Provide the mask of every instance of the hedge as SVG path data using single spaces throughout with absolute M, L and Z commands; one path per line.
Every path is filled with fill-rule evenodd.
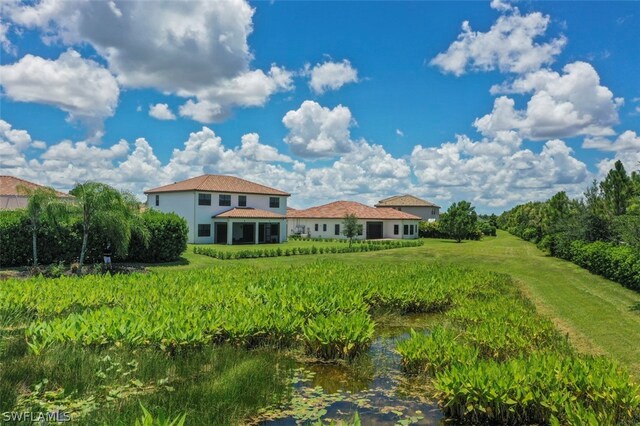
M 441 226 L 441 222 L 433 222 L 421 221 L 419 225 L 419 237 L 424 238 L 453 239 Z M 479 223 L 477 227 L 463 238 L 465 240 L 480 240 L 483 235 L 490 235 L 495 236 L 496 232 L 496 228 L 490 225 L 486 227 L 487 233 L 483 233 L 482 228 Z
M 257 248 L 237 251 L 220 250 L 210 247 L 194 246 L 193 253 L 204 255 L 222 260 L 286 256 L 324 254 L 331 254 L 361 252 L 374 251 L 408 247 L 415 247 L 423 245 L 423 242 L 419 240 L 381 241 L 362 242 L 351 246 L 339 247 L 335 246 L 327 247 L 317 247 L 314 245 L 310 247 L 302 247 L 284 248 L 280 247 L 260 249 Z
M 150 236 L 148 247 L 144 247 L 141 236 L 133 232 L 127 256 L 114 256 L 114 261 L 162 262 L 178 259 L 186 249 L 188 227 L 184 219 L 172 213 L 162 213 L 155 211 L 147 211 L 141 215 L 143 225 L 148 229 Z M 32 240 L 29 222 L 24 210 L 0 211 L 0 266 L 29 266 L 32 262 Z M 77 261 L 80 253 L 82 238 L 81 223 L 75 222 L 63 224 L 43 223 L 39 230 L 37 238 L 38 246 L 38 260 L 41 265 L 60 262 L 69 263 Z M 102 231 L 97 227 L 90 234 L 87 252 L 87 263 L 102 261 L 102 253 L 107 242 Z
M 599 241 L 591 243 L 587 243 L 580 241 L 573 241 L 570 246 L 570 260 L 593 273 L 600 275 L 617 282 L 624 286 L 636 291 L 640 291 L 640 253 L 629 246 L 623 246 Z
M 143 212 L 142 216 L 143 222 L 150 234 L 149 242 L 147 247 L 144 246 L 142 238 L 138 235 L 133 233 L 129 247 L 129 253 L 128 260 L 142 262 L 165 262 L 178 259 L 187 248 L 188 226 L 185 220 L 176 214 L 172 213 L 163 213 L 153 210 Z

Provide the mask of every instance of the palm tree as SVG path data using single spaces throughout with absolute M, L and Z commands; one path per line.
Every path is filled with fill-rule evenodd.
M 51 188 L 46 187 L 32 188 L 22 185 L 17 186 L 18 192 L 28 196 L 28 203 L 26 209 L 30 224 L 30 229 L 32 233 L 33 266 L 38 266 L 37 235 L 43 221 L 60 218 L 64 216 L 68 205 L 59 199 L 55 191 Z
M 86 256 L 89 234 L 97 228 L 106 233 L 115 254 L 126 254 L 131 236 L 132 229 L 139 227 L 143 235 L 148 235 L 138 218 L 138 204 L 132 194 L 122 193 L 108 185 L 102 183 L 89 181 L 76 186 L 69 194 L 76 196 L 76 205 L 81 217 L 83 233 L 82 245 L 79 262 L 81 268 Z

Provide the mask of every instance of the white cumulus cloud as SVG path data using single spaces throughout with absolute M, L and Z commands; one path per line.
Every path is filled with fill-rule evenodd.
M 0 80 L 7 97 L 15 101 L 40 103 L 54 106 L 68 113 L 71 119 L 78 119 L 88 121 L 101 120 L 114 114 L 119 98 L 119 87 L 111 73 L 95 61 L 83 58 L 78 52 L 70 49 L 60 55 L 58 59 L 50 60 L 28 54 L 15 63 L 0 66 Z
M 503 72 L 522 73 L 535 70 L 554 61 L 555 56 L 559 54 L 566 43 L 566 38 L 562 36 L 540 43 L 535 40 L 544 35 L 546 31 L 550 20 L 549 16 L 536 12 L 522 16 L 516 8 L 513 14 L 500 16 L 487 32 L 472 31 L 469 21 L 464 21 L 462 25 L 462 31 L 457 40 L 450 45 L 448 49 L 431 60 L 430 64 L 439 68 L 444 72 L 459 76 L 469 71 L 488 71 L 497 69 Z M 506 4 L 502 2 L 495 2 L 495 7 L 504 9 Z
M 307 100 L 302 103 L 299 109 L 287 112 L 282 121 L 289 131 L 285 141 L 296 155 L 309 158 L 332 157 L 351 151 L 354 145 L 350 135 L 350 127 L 355 124 L 349 108 L 339 105 L 332 109 L 322 106 L 316 102 Z
M 158 103 L 154 105 L 150 105 L 149 110 L 149 114 L 150 116 L 160 120 L 175 120 L 176 118 L 175 114 L 169 108 L 168 104 L 164 103 Z
M 308 65 L 305 68 L 305 74 L 310 75 L 309 87 L 317 94 L 321 94 L 329 90 L 336 90 L 349 83 L 355 83 L 359 81 L 357 71 L 347 59 L 340 62 L 327 61 L 321 64 L 316 64 L 313 68 Z
M 209 1 L 95 1 L 89 0 L 69 1 L 43 0 L 34 4 L 9 0 L 5 7 L 6 15 L 15 25 L 42 30 L 45 43 L 59 42 L 68 45 L 90 44 L 105 60 L 120 85 L 130 88 L 151 88 L 190 99 L 184 113 L 193 119 L 204 122 L 220 121 L 229 116 L 233 107 L 252 107 L 264 105 L 273 93 L 292 89 L 291 73 L 274 65 L 267 72 L 251 69 L 250 63 L 253 58 L 247 40 L 253 29 L 252 21 L 254 10 L 245 0 Z
M 627 130 L 618 136 L 614 142 L 606 138 L 586 138 L 583 143 L 582 147 L 586 149 L 595 149 L 603 151 L 610 151 L 614 152 L 625 151 L 631 151 L 640 152 L 640 136 L 633 131 Z
M 499 131 L 515 129 L 525 138 L 539 140 L 570 137 L 578 135 L 597 136 L 606 136 L 614 134 L 612 126 L 618 123 L 618 109 L 623 102 L 622 98 L 614 98 L 613 93 L 606 87 L 600 84 L 600 76 L 590 64 L 583 62 L 576 62 L 566 65 L 560 73 L 545 69 L 526 74 L 512 81 L 492 88 L 492 93 L 521 94 L 532 94 L 524 111 L 516 109 L 514 100 L 503 95 L 495 100 L 492 112 L 476 120 L 474 125 L 482 134 L 490 136 Z

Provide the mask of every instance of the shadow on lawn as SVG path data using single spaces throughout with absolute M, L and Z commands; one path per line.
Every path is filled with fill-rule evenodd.
M 638 302 L 636 303 L 630 307 L 630 311 L 634 311 L 640 313 L 640 302 Z

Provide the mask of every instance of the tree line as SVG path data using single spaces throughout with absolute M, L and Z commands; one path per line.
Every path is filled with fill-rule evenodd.
M 594 180 L 581 197 L 573 199 L 569 198 L 565 192 L 559 192 L 545 202 L 530 202 L 519 205 L 501 214 L 497 221 L 499 227 L 526 240 L 534 242 L 542 249 L 555 256 L 573 261 L 594 272 L 617 280 L 630 287 L 640 289 L 640 172 L 636 171 L 629 174 L 618 160 L 602 181 Z

